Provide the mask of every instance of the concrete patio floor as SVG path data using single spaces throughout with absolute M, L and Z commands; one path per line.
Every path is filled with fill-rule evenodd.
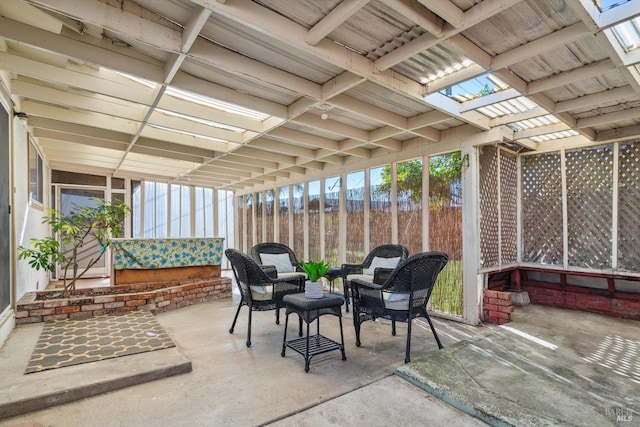
M 242 309 L 234 335 L 228 332 L 237 304 L 229 298 L 159 314 L 157 318 L 178 347 L 26 375 L 22 374 L 43 325 L 36 324 L 17 327 L 0 352 L 0 405 L 20 405 L 30 396 L 50 407 L 0 420 L 0 426 L 210 426 L 214 425 L 343 426 L 405 424 L 443 426 L 517 425 L 640 426 L 640 347 L 638 322 L 603 317 L 593 314 L 536 306 L 517 309 L 508 327 L 488 326 L 476 327 L 441 319 L 433 319 L 445 347 L 439 351 L 427 325 L 421 319 L 413 331 L 412 363 L 403 364 L 406 325 L 398 325 L 398 335 L 392 338 L 388 322 L 366 322 L 362 328 L 362 347 L 356 348 L 351 313 L 343 316 L 347 361 L 342 361 L 338 351 L 313 357 L 309 373 L 305 373 L 303 357 L 292 351 L 281 357 L 284 316 L 280 325 L 274 323 L 274 312 L 254 312 L 251 349 L 245 346 L 247 309 Z M 135 379 L 183 366 L 190 362 L 193 371 L 134 385 Z M 321 317 L 321 333 L 338 340 L 338 319 L 333 316 Z M 75 393 L 87 395 L 108 390 L 111 383 L 125 388 L 59 405 L 55 402 Z M 295 334 L 298 322 L 290 322 L 289 334 Z

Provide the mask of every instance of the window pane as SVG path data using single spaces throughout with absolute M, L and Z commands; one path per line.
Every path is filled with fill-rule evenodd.
M 303 259 L 304 249 L 304 202 L 303 204 L 304 196 L 304 184 L 298 184 L 293 186 L 293 197 L 294 195 L 293 205 L 294 211 L 293 216 L 294 240 L 292 243 L 292 248 L 299 259 Z
M 450 153 L 429 158 L 429 246 L 430 250 L 446 252 L 450 260 L 443 271 L 439 275 L 431 297 L 432 308 L 441 311 L 456 315 L 462 315 L 463 296 L 462 275 L 462 215 L 461 152 Z
M 398 242 L 408 248 L 410 254 L 422 252 L 422 197 L 423 163 L 422 159 L 415 159 L 397 164 L 398 212 Z
M 366 255 L 364 252 L 364 171 L 358 171 L 347 175 L 346 201 L 347 221 L 347 240 L 346 259 L 347 263 L 355 263 L 362 262 Z
M 314 260 L 314 261 L 322 259 L 321 247 L 320 224 L 320 209 L 321 205 L 320 194 L 320 181 L 312 181 L 308 183 L 309 187 L 309 260 Z
M 195 190 L 195 237 L 205 237 L 205 205 L 204 188 L 198 186 Z
M 263 221 L 263 213 L 264 197 L 264 193 L 258 192 L 256 195 L 256 229 L 257 239 L 256 243 L 264 242 L 263 233 L 264 226 Z
M 140 228 L 142 211 L 141 210 L 142 204 L 141 197 L 142 189 L 140 181 L 132 181 L 132 222 L 132 238 L 140 238 L 142 237 Z
M 30 198 L 43 204 L 43 170 L 42 159 L 36 149 L 32 141 L 30 141 L 28 147 L 29 177 L 29 184 Z
M 385 244 L 390 244 L 392 240 L 392 234 L 391 193 L 391 174 L 390 165 L 376 168 L 370 170 L 370 217 L 369 226 L 370 246 L 373 248 Z
M 325 224 L 325 259 L 328 264 L 336 266 L 340 264 L 339 249 L 339 209 L 341 181 L 340 177 L 336 176 L 325 179 L 325 186 L 324 220 Z
M 244 196 L 238 196 L 237 201 L 238 217 L 236 222 L 236 226 L 238 230 L 238 235 L 239 239 L 236 246 L 235 246 L 238 250 L 246 252 L 246 250 L 243 246 L 245 231 L 244 226 L 244 219 L 246 216 L 246 212 L 244 200 Z M 234 247 L 233 245 L 228 247 Z
M 180 204 L 181 208 L 180 221 L 180 237 L 191 237 L 191 205 L 190 201 L 191 197 L 190 192 L 190 188 L 187 186 L 182 186 L 181 191 L 181 195 Z
M 273 241 L 274 231 L 274 190 L 266 190 L 266 197 L 265 201 L 266 205 L 266 216 L 264 219 L 264 225 L 266 232 L 266 241 Z
M 279 188 L 279 209 L 278 213 L 279 217 L 279 242 L 288 245 L 289 243 L 289 209 L 290 205 L 289 194 L 289 187 L 285 186 Z
M 245 197 L 245 209 L 247 229 L 246 231 L 247 235 L 247 249 L 246 247 L 247 252 L 254 246 L 253 237 L 253 212 L 252 208 L 253 202 L 253 194 L 246 194 Z
M 177 238 L 175 237 L 180 237 L 180 227 L 181 203 L 180 205 L 181 185 L 171 185 L 171 202 L 170 225 L 170 237 Z
M 199 237 L 214 237 L 214 233 L 213 202 L 213 189 L 209 188 L 204 188 L 204 219 L 205 231 L 203 236 L 196 236 Z

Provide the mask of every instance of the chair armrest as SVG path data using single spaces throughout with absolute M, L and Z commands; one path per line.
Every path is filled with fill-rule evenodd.
M 384 304 L 382 292 L 382 286 L 377 284 L 364 281 L 360 279 L 355 279 L 351 281 L 351 285 L 354 313 L 354 318 L 359 317 L 361 312 L 373 312 L 377 315 L 383 311 L 384 311 Z
M 342 276 L 345 281 L 348 275 L 355 274 L 362 274 L 363 270 L 362 264 L 342 264 L 341 266 Z
M 302 292 L 304 290 L 305 276 L 301 274 L 299 275 L 291 275 L 284 277 L 270 279 L 273 285 L 273 299 L 276 301 L 281 301 L 285 294 Z
M 381 285 L 374 283 L 364 281 L 360 279 L 355 279 L 351 281 L 351 285 L 355 288 L 362 287 L 362 288 L 366 288 L 374 290 L 380 290 L 382 289 L 382 285 Z
M 260 267 L 267 275 L 269 277 L 273 279 L 277 279 L 278 277 L 276 266 L 272 265 L 260 265 Z
M 391 273 L 395 270 L 392 268 L 388 268 L 378 267 L 374 269 L 374 277 L 373 282 L 380 285 L 384 284 L 391 275 Z

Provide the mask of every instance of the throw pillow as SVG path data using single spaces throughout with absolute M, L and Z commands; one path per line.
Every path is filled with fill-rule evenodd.
M 291 263 L 290 259 L 288 254 L 284 253 L 280 254 L 268 254 L 264 253 L 259 256 L 263 265 L 271 265 L 275 266 L 278 272 L 292 272 L 296 270 Z

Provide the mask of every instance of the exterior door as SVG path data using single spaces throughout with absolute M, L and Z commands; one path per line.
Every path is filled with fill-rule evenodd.
M 65 215 L 71 212 L 75 206 L 90 207 L 95 207 L 98 203 L 97 199 L 105 199 L 105 190 L 101 189 L 91 189 L 72 187 L 59 187 L 59 210 Z M 86 240 L 79 258 L 79 271 L 83 271 L 91 260 L 98 256 L 99 252 L 99 247 L 94 238 Z M 109 275 L 107 261 L 110 255 L 108 250 L 95 265 L 83 275 L 83 278 L 100 277 L 105 277 Z M 63 266 L 58 266 L 58 278 L 62 278 L 64 274 Z M 71 267 L 65 276 L 70 279 L 73 275 L 73 273 Z

